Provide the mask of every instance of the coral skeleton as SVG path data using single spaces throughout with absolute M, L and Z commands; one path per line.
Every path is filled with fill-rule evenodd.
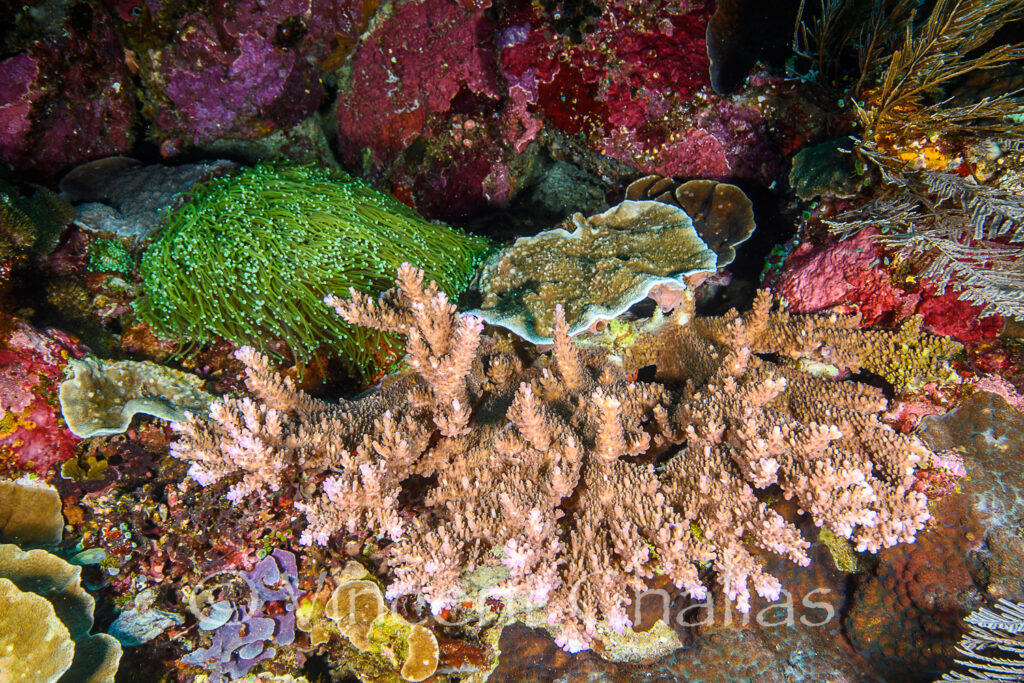
M 557 307 L 550 352 L 485 334 L 477 317 L 461 315 L 433 282 L 425 286 L 422 273 L 406 264 L 399 269 L 396 286 L 375 300 L 353 291 L 348 300 L 327 299 L 348 323 L 406 335 L 410 371 L 390 377 L 360 398 L 331 404 L 310 398 L 273 372 L 265 356 L 243 349 L 251 398 L 222 397 L 206 417 L 178 423 L 173 455 L 192 463 L 191 476 L 203 485 L 227 478 L 232 498 L 294 486 L 307 519 L 303 543 L 327 544 L 335 534 L 377 534 L 390 539 L 388 597 L 418 594 L 438 613 L 464 598 L 466 571 L 495 568 L 504 578 L 488 588 L 492 597 L 520 597 L 542 606 L 562 648 L 573 652 L 590 647 L 602 625 L 620 632 L 630 624 L 630 599 L 658 572 L 698 600 L 708 595 L 710 573 L 740 610 L 749 611 L 753 592 L 770 601 L 780 597 L 781 583 L 764 569 L 762 550 L 807 566 L 809 543 L 794 525 L 765 502 L 768 495 L 793 499 L 812 521 L 869 552 L 912 540 L 929 517 L 925 496 L 910 490 L 915 464 L 931 454 L 915 437 L 897 433 L 880 420 L 887 403 L 880 390 L 858 382 L 821 379 L 766 358 L 803 356 L 856 372 L 897 337 L 889 332 L 864 333 L 838 316 L 792 316 L 772 309 L 771 297 L 762 291 L 749 313 L 695 319 L 691 299 L 640 337 L 646 356 L 618 361 L 606 351 L 581 347 L 569 336 L 564 311 Z M 637 381 L 630 362 L 656 365 L 654 381 Z

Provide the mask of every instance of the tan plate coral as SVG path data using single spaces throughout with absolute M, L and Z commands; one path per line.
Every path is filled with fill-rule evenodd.
M 734 185 L 702 179 L 679 182 L 672 179 L 654 175 L 641 178 L 630 184 L 625 191 L 625 199 L 637 201 L 652 200 L 680 207 L 689 215 L 699 236 L 718 257 L 717 267 L 722 268 L 732 263 L 736 256 L 735 248 L 750 237 L 756 227 L 752 203 L 743 191 Z
M 44 545 L 54 545 L 60 542 L 64 524 L 61 508 L 61 500 L 57 491 L 45 486 L 9 481 L 0 481 L 0 543 L 12 543 L 25 547 Z
M 88 634 L 93 625 L 94 600 L 82 587 L 80 581 L 81 569 L 43 550 L 22 551 L 12 544 L 0 545 L 0 605 L 4 606 L 0 613 L 0 679 L 36 683 L 113 683 L 121 654 L 121 647 L 117 640 L 106 634 Z
M 412 624 L 386 606 L 382 590 L 357 563 L 350 562 L 345 572 L 361 578 L 346 579 L 336 587 L 325 607 L 325 616 L 333 622 L 336 629 L 359 650 L 377 655 L 385 659 L 396 669 L 403 680 L 415 682 L 427 679 L 436 671 L 439 660 L 439 646 L 433 633 L 422 625 Z
M 573 232 L 558 228 L 522 238 L 494 255 L 482 268 L 478 285 L 483 301 L 475 313 L 489 323 L 506 328 L 535 344 L 552 342 L 555 305 L 562 305 L 572 335 L 586 329 L 596 321 L 614 319 L 657 288 L 686 289 L 688 276 L 717 270 L 717 256 L 694 231 L 692 220 L 683 209 L 654 201 L 626 201 L 600 214 L 585 219 L 580 213 L 572 217 Z
M 10 579 L 0 578 L 0 604 L 3 608 L 3 615 L 0 619 L 0 679 L 7 681 L 22 681 L 36 683 L 55 681 L 70 667 L 74 653 L 74 646 L 67 629 L 56 616 L 52 604 L 45 599 L 30 592 L 22 592 Z

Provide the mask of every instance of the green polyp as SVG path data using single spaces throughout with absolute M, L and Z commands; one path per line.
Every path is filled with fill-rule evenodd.
M 397 339 L 376 331 L 350 326 L 322 302 L 328 293 L 346 298 L 350 289 L 375 294 L 391 286 L 397 268 L 405 261 L 421 269 L 445 291 L 454 296 L 467 286 L 476 264 L 488 248 L 486 240 L 425 219 L 401 203 L 340 172 L 305 166 L 260 165 L 208 182 L 194 189 L 190 200 L 170 215 L 164 230 L 142 258 L 143 295 L 135 305 L 141 318 L 161 333 L 181 341 L 205 342 L 220 338 L 271 353 L 274 342 L 285 341 L 300 366 L 323 352 L 337 357 L 353 371 L 368 377 L 393 361 L 389 349 L 400 348 Z
M 112 239 L 100 238 L 93 241 L 89 247 L 89 258 L 88 271 L 93 272 L 114 272 L 124 274 L 130 273 L 134 270 L 135 264 L 133 257 L 122 243 Z

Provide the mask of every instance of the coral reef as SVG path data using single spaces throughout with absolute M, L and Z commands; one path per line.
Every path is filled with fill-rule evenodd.
M 58 386 L 69 358 L 84 356 L 85 350 L 78 341 L 57 330 L 37 330 L 22 320 L 6 318 L 0 332 L 0 441 L 0 469 L 10 473 L 32 471 L 42 475 L 74 456 L 78 439 L 69 431 L 60 414 L 58 402 Z
M 104 361 L 94 357 L 69 361 L 68 368 L 70 375 L 59 385 L 59 398 L 62 415 L 72 433 L 81 438 L 121 433 L 127 429 L 136 414 L 141 413 L 172 421 L 181 421 L 187 412 L 203 414 L 214 397 L 202 390 L 203 383 L 200 378 L 146 361 Z
M 1005 630 L 1024 603 L 1024 142 L 1024 0 L 236 0 L 38 0 L 0 3 L 0 679 L 36 681 L 342 681 L 466 683 L 484 681 L 923 681 L 1017 677 L 1020 637 Z
M 356 330 L 329 315 L 320 299 L 330 291 L 378 291 L 384 288 L 394 268 L 411 259 L 456 292 L 465 287 L 477 258 L 486 250 L 486 241 L 445 226 L 428 222 L 402 204 L 341 173 L 300 166 L 276 167 L 263 165 L 199 185 L 189 202 L 173 213 L 158 240 L 146 251 L 141 265 L 144 295 L 135 305 L 140 317 L 159 331 L 182 341 L 211 341 L 219 336 L 237 344 L 251 344 L 266 352 L 276 340 L 284 341 L 298 362 L 310 362 L 318 352 L 328 348 L 354 371 L 371 373 L 388 367 L 392 360 L 392 337 Z
M 562 307 L 572 335 L 590 327 L 595 321 L 613 319 L 647 296 L 659 296 L 675 301 L 674 293 L 687 288 L 690 276 L 715 271 L 717 256 L 698 235 L 688 214 L 680 208 L 654 201 L 627 201 L 588 219 L 577 213 L 572 218 L 573 232 L 558 228 L 520 239 L 491 257 L 481 270 L 478 287 L 483 301 L 475 313 L 488 323 L 505 327 L 535 344 L 551 342 L 556 305 Z
M 133 81 L 128 71 L 114 22 L 102 4 L 80 3 L 54 28 L 43 27 L 26 37 L 21 45 L 2 45 L 5 50 L 14 49 L 14 54 L 0 61 L 0 130 L 4 131 L 0 144 L 0 160 L 16 168 L 49 174 L 61 171 L 74 164 L 104 156 L 126 153 L 134 142 L 133 128 L 137 118 Z M 22 29 L 34 22 L 33 12 L 26 7 L 19 11 Z
M 781 587 L 748 548 L 757 547 L 806 566 L 809 542 L 754 492 L 777 485 L 813 523 L 851 540 L 859 551 L 873 551 L 911 540 L 929 517 L 924 496 L 910 490 L 915 464 L 930 453 L 917 439 L 896 433 L 878 419 L 887 402 L 876 389 L 858 383 L 822 380 L 754 355 L 766 351 L 859 368 L 894 342 L 886 332 L 871 336 L 835 316 L 796 318 L 771 310 L 770 298 L 762 294 L 748 314 L 690 320 L 693 311 L 676 310 L 655 333 L 657 382 L 632 381 L 602 352 L 583 352 L 570 340 L 564 316 L 557 308 L 553 352 L 529 366 L 505 343 L 481 335 L 483 325 L 473 316 L 460 317 L 433 283 L 425 288 L 422 274 L 406 265 L 399 270 L 397 286 L 376 300 L 354 292 L 350 301 L 329 301 L 349 322 L 408 335 L 409 372 L 358 400 L 331 405 L 299 393 L 291 381 L 274 376 L 264 358 L 247 350 L 248 386 L 259 400 L 224 398 L 213 405 L 210 421 L 195 419 L 179 424 L 173 455 L 192 463 L 190 474 L 204 485 L 242 474 L 229 495 L 236 500 L 260 490 L 305 486 L 333 466 L 314 498 L 297 504 L 307 512 L 306 543 L 325 543 L 334 533 L 374 530 L 395 540 L 388 560 L 395 577 L 387 595 L 421 594 L 437 612 L 454 604 L 464 593 L 463 572 L 489 566 L 499 579 L 486 590 L 495 597 L 519 595 L 543 607 L 563 647 L 573 651 L 589 647 L 601 623 L 618 632 L 632 623 L 626 608 L 631 594 L 658 571 L 694 597 L 708 593 L 698 568 L 709 562 L 728 599 L 747 611 L 752 592 L 774 600 Z M 409 519 L 402 501 L 403 482 L 415 474 L 431 482 L 422 501 L 427 510 Z

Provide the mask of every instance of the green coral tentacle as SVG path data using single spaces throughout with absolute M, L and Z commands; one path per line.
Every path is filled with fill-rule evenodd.
M 406 261 L 420 268 L 444 290 L 458 293 L 467 286 L 476 264 L 489 248 L 486 240 L 441 224 L 429 222 L 401 203 L 342 173 L 313 167 L 260 165 L 198 186 L 189 201 L 169 217 L 166 228 L 141 259 L 144 295 L 136 305 L 140 317 L 159 331 L 178 339 L 203 342 L 219 337 L 267 351 L 276 340 L 285 341 L 300 364 L 310 361 L 320 349 L 331 349 L 353 370 L 367 376 L 388 363 L 385 351 L 400 345 L 391 336 L 346 324 L 321 301 L 326 294 L 346 296 L 350 288 L 373 294 L 389 287 L 397 266 Z

